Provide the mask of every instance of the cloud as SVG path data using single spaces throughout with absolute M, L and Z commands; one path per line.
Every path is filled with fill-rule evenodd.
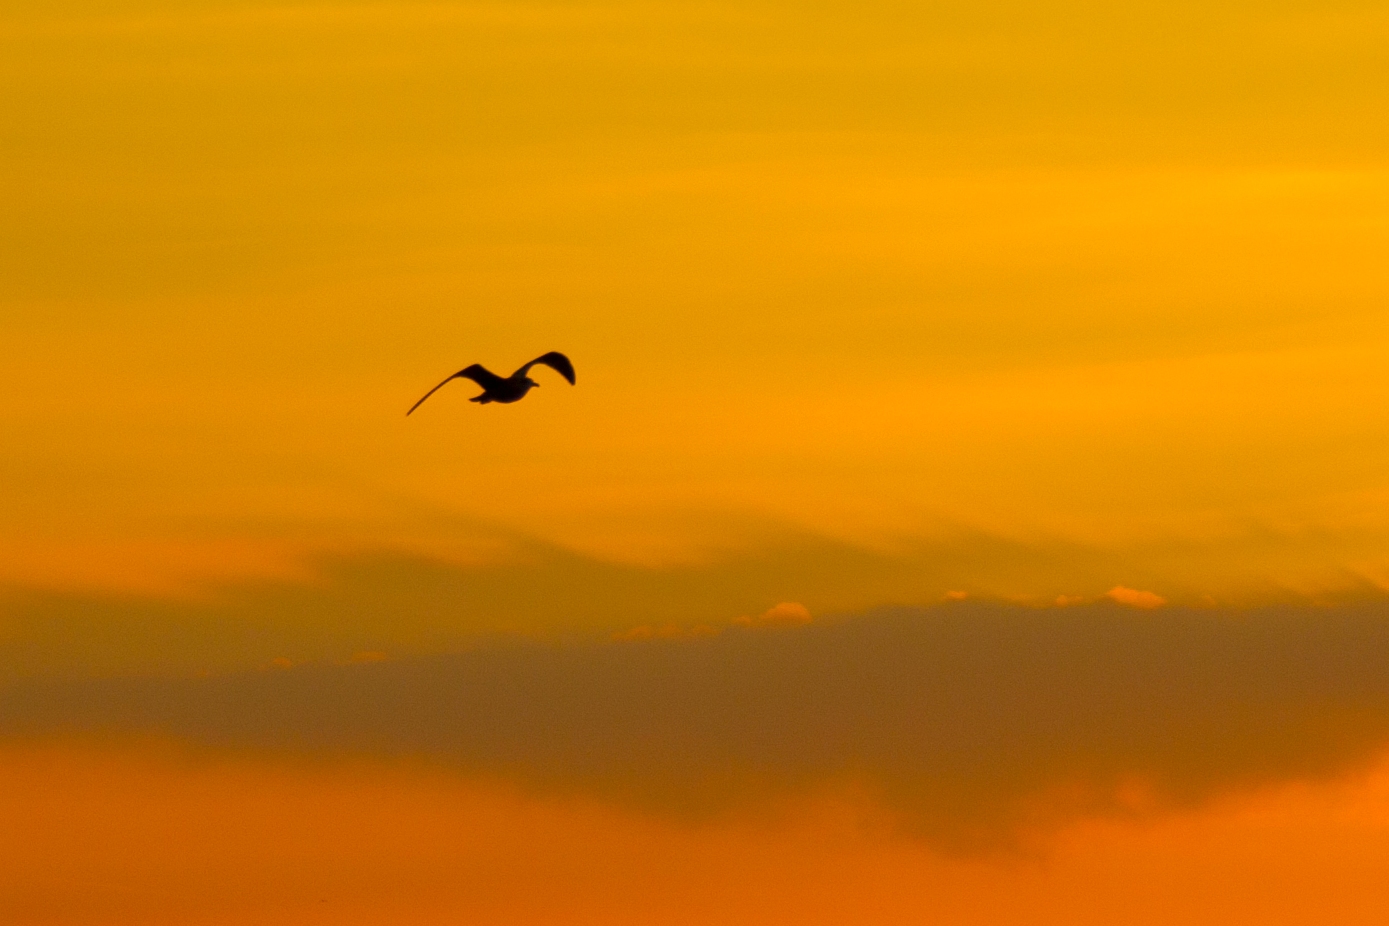
M 250 580 L 203 587 L 195 598 L 170 599 L 73 591 L 0 588 L 0 677 L 64 674 L 220 673 L 263 666 L 272 660 L 345 662 L 358 652 L 382 652 L 398 657 L 469 648 L 484 638 L 506 635 L 541 637 L 680 635 L 719 629 L 743 615 L 794 619 L 796 604 L 820 619 L 888 602 L 910 603 L 1002 598 L 1041 605 L 1092 602 L 1105 588 L 1125 604 L 1142 604 L 1149 593 L 1114 585 L 1115 575 L 1133 575 L 1136 587 L 1161 587 L 1174 604 L 1198 604 L 1207 588 L 1183 586 L 1169 575 L 1148 573 L 1132 564 L 1155 551 L 1126 554 L 1053 541 L 1030 543 L 964 531 L 902 544 L 891 551 L 869 548 L 795 529 L 770 526 L 759 543 L 699 560 L 655 566 L 606 561 L 529 538 L 497 535 L 498 554 L 484 563 L 459 564 L 387 551 L 318 557 L 304 564 L 305 578 Z M 1385 599 L 1385 591 L 1357 575 L 1342 572 L 1340 584 L 1308 584 L 1322 602 Z M 1249 577 L 1242 590 L 1221 592 L 1221 600 L 1266 604 L 1307 600 L 1265 578 Z M 1192 547 L 1181 556 L 1208 556 L 1211 550 Z
M 746 626 L 763 625 L 778 625 L 783 626 L 801 624 L 810 622 L 812 618 L 810 611 L 805 605 L 795 602 L 782 602 L 775 605 L 755 618 L 744 616 L 737 619 L 736 623 Z
M 211 678 L 27 680 L 0 691 L 0 735 L 161 734 L 212 747 L 303 753 L 421 756 L 465 774 L 495 778 L 546 793 L 577 793 L 683 820 L 739 812 L 828 788 L 850 787 L 882 806 L 903 829 L 941 848 L 963 851 L 999 848 L 1081 816 L 1162 812 L 1268 784 L 1338 775 L 1371 762 L 1389 743 L 1389 610 L 1383 601 L 1335 608 L 1276 607 L 1238 614 L 1171 607 L 1138 614 L 1107 601 L 1058 609 L 1035 609 L 973 600 L 778 627 L 734 626 L 713 637 L 494 645 L 464 653 L 351 664 L 325 662 Z
M 213 588 L 196 601 L 0 589 L 0 679 L 22 675 L 226 672 L 263 666 L 272 660 L 346 662 L 359 652 L 385 652 L 397 657 L 471 647 L 481 638 L 503 635 L 682 635 L 728 624 L 742 614 L 762 614 L 775 602 L 807 601 L 809 607 L 836 611 L 866 596 L 866 589 L 911 601 L 922 579 L 910 559 L 894 558 L 822 538 L 801 535 L 784 537 L 777 545 L 716 561 L 655 568 L 605 562 L 537 542 L 520 541 L 507 560 L 479 565 L 458 565 L 392 553 L 323 559 L 315 564 L 316 581 L 253 581 Z M 773 619 L 792 614 L 772 608 Z
M 787 528 L 760 546 L 708 560 L 657 567 L 608 562 L 526 538 L 510 538 L 509 555 L 492 562 L 464 565 L 387 552 L 321 558 L 307 566 L 313 580 L 267 579 L 210 587 L 195 601 L 83 593 L 0 589 L 0 679 L 14 675 L 226 672 L 263 666 L 272 659 L 348 661 L 357 652 L 378 651 L 397 656 L 461 649 L 494 635 L 678 635 L 726 625 L 744 614 L 774 620 L 797 617 L 796 604 L 817 615 L 843 612 L 886 601 L 933 601 L 963 577 L 985 589 L 1002 574 L 1023 576 L 1022 587 L 1055 582 L 1058 557 L 1082 568 L 1064 581 L 1103 589 L 1115 569 L 1102 558 L 1080 549 L 1038 548 L 985 536 L 959 536 L 890 554 Z
M 1166 604 L 1165 598 L 1153 592 L 1134 589 L 1119 585 L 1106 592 L 1106 597 L 1119 603 L 1135 607 L 1147 609 L 1156 608 Z

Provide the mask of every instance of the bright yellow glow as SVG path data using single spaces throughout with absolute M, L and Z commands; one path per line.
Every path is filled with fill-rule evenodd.
M 0 544 L 8 583 L 168 591 L 214 577 L 301 575 L 307 556 L 387 548 L 468 562 L 501 555 L 517 533 L 620 562 L 656 564 L 724 557 L 800 530 L 889 551 L 922 539 L 983 535 L 1054 552 L 1077 547 L 1107 568 L 1072 569 L 1064 552 L 1045 583 L 988 557 L 909 592 L 923 601 L 965 582 L 1005 595 L 1098 594 L 1138 573 L 1177 601 L 1336 590 L 1387 570 L 1385 250 L 1389 198 L 1378 52 L 1389 18 L 1361 4 L 1202 5 L 970 4 L 668 4 L 147 2 L 10 5 L 0 23 L 6 201 L 0 232 L 5 257 Z M 553 378 L 521 407 L 476 409 L 458 384 L 408 421 L 400 413 L 442 374 L 478 360 L 504 370 L 552 347 L 575 356 L 581 385 L 572 391 Z M 856 607 L 884 600 L 869 586 L 845 597 Z

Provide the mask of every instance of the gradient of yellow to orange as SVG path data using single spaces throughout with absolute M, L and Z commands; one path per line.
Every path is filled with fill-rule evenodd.
M 1172 599 L 1256 599 L 1277 588 L 1316 593 L 1384 579 L 1389 553 L 1386 516 L 1386 171 L 1381 47 L 1387 19 L 1375 4 L 842 4 L 77 2 L 7 6 L 0 29 L 4 102 L 3 369 L 0 546 L 9 583 L 164 591 L 213 578 L 292 574 L 313 553 L 395 548 L 468 563 L 502 554 L 516 535 L 621 563 L 660 564 L 731 555 L 798 532 L 886 550 L 961 536 L 1088 551 L 1104 566 L 1024 576 L 1004 557 L 983 554 L 962 576 L 934 575 L 910 596 L 924 600 L 959 586 L 1009 596 L 1097 594 L 1137 574 Z M 551 380 L 521 407 L 477 410 L 456 385 L 406 422 L 403 409 L 441 376 L 477 360 L 505 370 L 554 347 L 576 358 L 579 389 Z M 832 606 L 869 606 L 884 597 L 865 583 Z
M 219 672 L 276 665 L 429 655 L 501 629 L 537 635 L 722 627 L 765 611 L 813 615 L 966 596 L 1048 602 L 1101 598 L 1207 607 L 1374 596 L 1389 586 L 1389 72 L 1389 12 L 1373 2 L 743 2 L 271 2 L 267 0 L 60 0 L 0 6 L 0 688 L 18 677 Z M 1230 785 L 1203 803 L 1133 807 L 1133 820 L 1076 818 L 1037 839 L 1034 854 L 952 858 L 881 823 L 874 802 L 846 786 L 703 824 L 644 815 L 586 794 L 542 794 L 421 765 L 244 755 L 38 729 L 0 746 L 0 918 L 23 924 L 521 922 L 1377 923 L 1385 920 L 1386 775 L 1357 767 L 1378 726 L 1312 776 Z M 474 361 L 505 371 L 552 348 L 574 357 L 577 388 L 540 371 L 543 388 L 513 408 L 476 408 L 455 383 L 407 420 L 403 411 L 437 379 Z M 1351 728 L 1376 708 L 1336 701 Z

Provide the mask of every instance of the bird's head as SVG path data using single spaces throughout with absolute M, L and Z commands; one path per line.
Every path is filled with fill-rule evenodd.
M 532 388 L 539 387 L 540 383 L 528 377 L 524 381 L 528 388 Z

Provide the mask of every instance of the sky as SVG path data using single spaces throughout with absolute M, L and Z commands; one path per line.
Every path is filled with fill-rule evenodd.
M 22 924 L 863 922 L 1130 923 L 1383 922 L 1389 901 L 1373 876 L 1389 861 L 1389 282 L 1388 11 L 1372 2 L 953 1 L 279 2 L 275 0 L 0 0 L 0 829 L 30 835 L 0 842 L 0 918 Z M 407 419 L 407 408 L 441 378 L 476 361 L 504 374 L 550 349 L 574 359 L 576 387 L 544 367 L 524 403 L 477 407 L 471 382 L 453 382 Z

